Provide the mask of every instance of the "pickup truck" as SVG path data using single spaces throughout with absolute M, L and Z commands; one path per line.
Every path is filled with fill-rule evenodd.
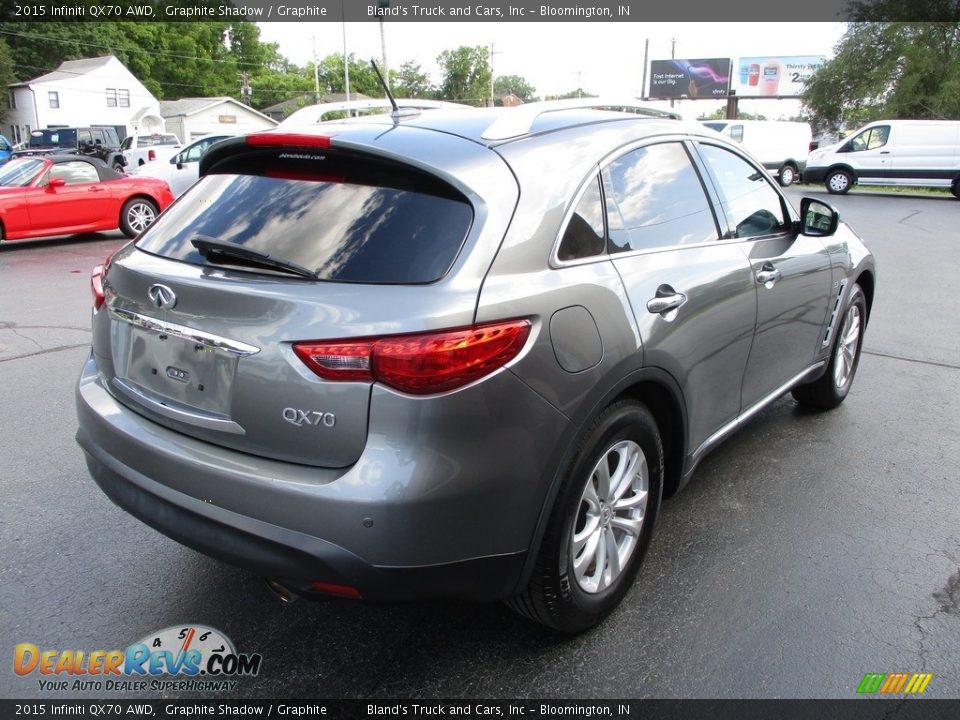
M 121 149 L 126 160 L 128 170 L 136 168 L 152 161 L 170 159 L 183 145 L 175 134 L 165 133 L 164 134 L 136 135 L 126 137 L 122 142 Z

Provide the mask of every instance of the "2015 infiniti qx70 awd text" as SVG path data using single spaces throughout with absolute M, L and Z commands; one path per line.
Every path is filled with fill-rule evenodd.
M 648 547 L 661 500 L 684 485 L 702 457 L 748 417 L 789 390 L 803 404 L 829 409 L 842 402 L 853 381 L 876 284 L 873 256 L 827 204 L 805 198 L 799 216 L 763 170 L 740 149 L 710 130 L 680 121 L 567 103 L 503 109 L 445 109 L 281 129 L 220 142 L 202 160 L 201 179 L 134 242 L 116 253 L 96 275 L 92 350 L 78 384 L 79 439 L 93 477 L 115 503 L 167 535 L 208 554 L 254 569 L 298 592 L 393 600 L 444 597 L 503 600 L 536 621 L 573 633 L 595 624 L 624 597 Z

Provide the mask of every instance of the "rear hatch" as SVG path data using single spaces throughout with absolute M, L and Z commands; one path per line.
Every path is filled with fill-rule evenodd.
M 308 140 L 277 136 L 273 145 L 254 145 L 239 138 L 218 152 L 219 163 L 137 240 L 114 256 L 104 278 L 106 304 L 95 316 L 94 348 L 106 387 L 123 403 L 152 420 L 184 434 L 265 457 L 327 467 L 344 467 L 356 461 L 366 442 L 371 382 L 321 379 L 294 352 L 295 341 L 368 338 L 472 323 L 481 274 L 465 283 L 454 277 L 465 249 L 482 233 L 474 204 L 459 188 L 427 171 L 366 152 L 306 144 Z

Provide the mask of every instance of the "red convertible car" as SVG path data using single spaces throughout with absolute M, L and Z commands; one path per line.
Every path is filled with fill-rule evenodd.
M 14 158 L 0 169 L 0 241 L 119 229 L 128 236 L 134 237 L 148 227 L 173 200 L 169 186 L 162 180 L 125 175 L 116 172 L 95 158 L 67 154 L 39 157 Z

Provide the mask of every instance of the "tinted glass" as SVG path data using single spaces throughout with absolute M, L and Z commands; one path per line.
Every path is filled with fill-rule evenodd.
M 624 155 L 603 171 L 610 251 L 617 252 L 702 243 L 718 239 L 716 225 L 699 178 L 683 146 L 679 143 L 663 143 L 640 148 Z
M 596 256 L 604 253 L 605 249 L 603 218 L 603 209 L 599 185 L 599 181 L 595 179 L 582 197 L 568 223 L 558 250 L 558 258 L 563 261 L 579 259 Z
M 701 148 L 701 153 L 717 179 L 719 185 L 718 190 L 725 210 L 734 228 L 736 237 L 748 237 L 776 233 L 786 229 L 784 211 L 779 194 L 768 181 L 763 172 L 737 155 L 723 148 L 704 144 Z
M 69 148 L 73 149 L 77 147 L 77 134 L 75 129 L 61 129 L 57 130 L 47 130 L 37 131 L 31 134 L 29 145 L 31 147 L 54 147 Z
M 472 223 L 472 208 L 466 201 L 434 195 L 412 189 L 320 179 L 301 179 L 299 170 L 268 168 L 266 173 L 286 175 L 282 177 L 229 174 L 206 175 L 140 238 L 137 247 L 152 253 L 196 264 L 208 264 L 190 242 L 198 235 L 256 250 L 316 271 L 321 280 L 366 283 L 427 283 L 441 278 L 453 263 Z

